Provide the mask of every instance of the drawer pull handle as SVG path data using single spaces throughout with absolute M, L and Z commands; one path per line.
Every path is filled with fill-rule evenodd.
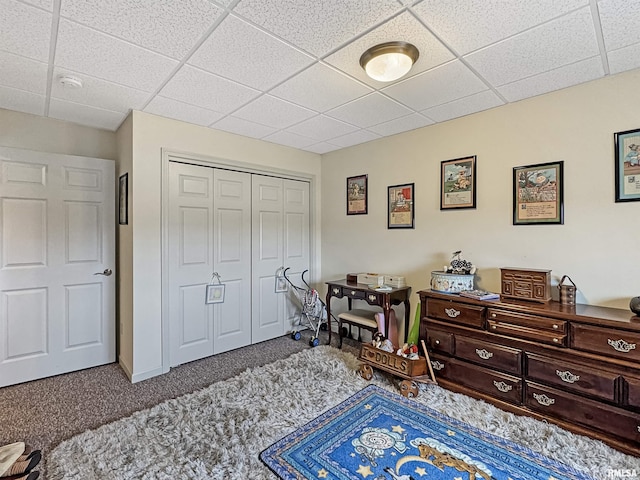
M 500 391 L 505 393 L 511 391 L 513 388 L 512 384 L 511 386 L 502 381 L 498 382 L 494 380 L 493 383 L 496 388 Z
M 556 373 L 559 378 L 563 381 L 569 383 L 574 383 L 580 379 L 580 377 L 581 376 L 572 374 L 570 371 L 564 371 L 556 370 Z
M 333 293 L 337 295 L 340 291 L 338 288 L 334 288 L 333 291 Z
M 555 343 L 559 343 L 559 339 L 557 338 L 553 338 L 553 342 Z
M 557 324 L 553 324 L 552 328 L 557 330 L 559 327 Z
M 476 349 L 475 351 L 478 356 L 483 359 L 486 360 L 490 359 L 494 355 L 493 353 L 488 351 L 485 349 Z
M 492 318 L 496 318 L 497 315 L 494 313 L 492 313 L 491 316 Z
M 436 360 L 437 361 L 431 361 L 431 364 L 433 369 L 438 371 L 442 370 L 445 366 L 444 364 Z
M 436 339 L 434 343 L 436 344 L 434 345 L 440 345 L 440 340 L 438 340 Z
M 376 296 L 374 295 L 369 295 L 369 297 L 368 297 L 371 302 L 372 300 L 372 302 L 376 300 Z
M 496 325 L 492 325 L 491 327 L 494 331 L 495 329 L 496 331 L 497 327 Z
M 447 308 L 446 310 L 445 308 L 445 313 L 451 318 L 455 318 L 461 314 L 461 311 L 456 310 L 452 308 Z
M 352 289 L 351 294 L 353 296 L 357 295 L 356 294 L 356 291 L 353 291 Z
M 621 339 L 620 339 L 616 341 L 609 339 L 608 338 L 608 343 L 611 347 L 617 351 L 625 353 L 627 353 L 632 350 L 636 349 L 636 344 L 631 344 Z
M 640 425 L 639 426 L 638 424 L 637 429 L 640 434 Z
M 555 399 L 546 396 L 545 394 L 541 394 L 533 393 L 533 396 L 536 401 L 541 405 L 545 406 L 549 406 L 555 403 Z

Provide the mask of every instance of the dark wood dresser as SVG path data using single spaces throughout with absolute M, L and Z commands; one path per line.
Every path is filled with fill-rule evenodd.
M 553 301 L 545 304 L 507 299 L 479 301 L 454 295 L 422 290 L 419 294 L 421 302 L 420 338 L 425 340 L 430 350 L 431 362 L 439 384 L 445 388 L 485 400 L 505 410 L 547 420 L 574 432 L 596 438 L 632 455 L 640 456 L 640 319 L 627 310 L 585 305 L 562 305 Z

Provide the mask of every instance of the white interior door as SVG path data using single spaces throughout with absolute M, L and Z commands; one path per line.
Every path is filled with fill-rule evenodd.
M 113 161 L 4 148 L 0 149 L 0 387 L 108 363 L 115 362 L 115 275 L 108 274 L 115 264 L 115 165 Z
M 208 356 L 213 355 L 213 318 L 215 309 L 219 304 L 205 304 L 206 286 L 209 282 L 214 271 L 213 250 L 213 169 L 180 163 L 170 162 L 169 167 L 169 304 L 170 365 L 174 366 Z
M 225 286 L 224 303 L 209 305 L 214 308 L 214 350 L 215 354 L 245 346 L 251 343 L 251 174 L 218 169 L 214 169 L 214 267 Z
M 284 295 L 275 293 L 275 279 L 278 269 L 284 265 L 283 250 L 283 214 L 284 210 L 283 197 L 283 179 L 259 175 L 252 175 L 252 253 L 252 343 L 256 343 L 280 336 L 285 333 Z

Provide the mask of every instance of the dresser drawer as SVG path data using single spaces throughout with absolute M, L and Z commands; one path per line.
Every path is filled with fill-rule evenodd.
M 427 326 L 426 339 L 427 344 L 431 351 L 453 355 L 454 353 L 454 334 L 429 327 Z
M 559 320 L 551 318 L 532 315 L 520 314 L 495 308 L 488 308 L 487 313 L 487 319 L 521 326 L 538 330 L 545 330 L 556 333 L 566 333 L 567 329 L 567 322 L 563 320 Z
M 432 318 L 460 324 L 477 328 L 482 328 L 484 325 L 484 307 L 466 304 L 452 301 L 436 300 L 429 299 L 427 303 L 427 316 Z
M 482 341 L 477 339 L 456 335 L 455 340 L 455 356 L 478 364 L 518 375 L 520 375 L 522 370 L 522 354 L 521 350 L 516 349 Z
M 576 324 L 572 324 L 571 331 L 571 347 L 577 349 L 631 361 L 640 361 L 640 333 L 613 329 Z
M 640 379 L 630 378 L 625 377 L 625 381 L 627 388 L 627 397 L 625 398 L 623 403 L 628 406 L 640 409 Z
M 515 324 L 491 320 L 487 321 L 487 328 L 489 332 L 502 335 L 526 339 L 539 343 L 543 343 L 562 347 L 566 346 L 567 341 L 565 333 L 545 330 L 540 330 Z
M 445 359 L 437 356 L 436 361 L 440 362 L 443 366 L 436 375 L 472 389 L 513 404 L 520 404 L 522 397 L 522 380 L 516 377 L 487 369 L 456 359 Z
M 623 439 L 635 442 L 640 444 L 640 415 L 591 400 L 526 381 L 526 390 L 524 398 L 525 405 L 533 410 L 572 422 L 576 422 L 589 428 L 599 430 Z
M 526 352 L 527 363 L 527 378 L 536 381 L 568 390 L 593 396 L 612 402 L 616 401 L 616 390 L 620 382 L 618 374 L 600 370 L 567 362 L 563 362 L 550 358 Z

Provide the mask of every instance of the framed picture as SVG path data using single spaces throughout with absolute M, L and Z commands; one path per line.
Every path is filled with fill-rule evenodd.
M 275 279 L 275 293 L 282 293 L 287 291 L 288 290 L 287 283 L 286 279 L 282 276 L 276 276 Z
M 388 186 L 388 228 L 414 228 L 414 210 L 415 204 L 414 183 L 409 184 Z
M 208 284 L 206 288 L 206 295 L 205 304 L 211 304 L 222 303 L 224 302 L 225 288 L 225 284 Z
M 119 177 L 119 225 L 128 225 L 128 172 Z
M 476 156 L 470 156 L 451 160 L 441 161 L 441 199 L 440 210 L 476 208 Z
M 368 175 L 360 175 L 359 176 L 347 177 L 347 215 L 354 215 L 367 214 L 368 204 Z
M 542 224 L 563 224 L 564 219 L 563 204 L 563 161 L 547 163 L 513 168 L 513 225 Z
M 640 201 L 640 129 L 626 131 L 614 133 L 615 153 L 615 202 Z

